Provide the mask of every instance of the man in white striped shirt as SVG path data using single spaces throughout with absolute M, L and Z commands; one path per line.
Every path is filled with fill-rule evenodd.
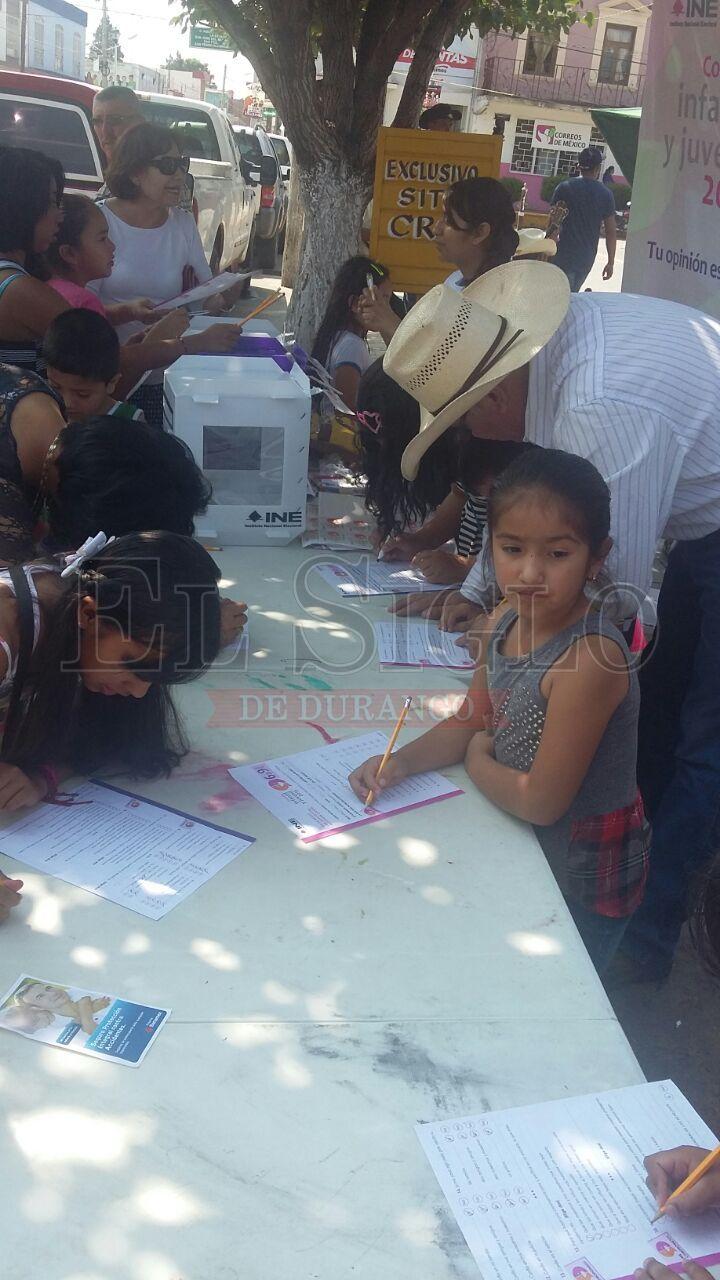
M 621 294 L 583 294 L 572 298 L 568 315 L 544 349 L 524 368 L 509 375 L 466 413 L 464 422 L 478 437 L 522 440 L 578 454 L 593 462 L 610 485 L 613 547 L 608 566 L 614 580 L 643 593 L 649 588 L 656 543 L 662 537 L 677 540 L 660 593 L 658 644 L 644 671 L 639 778 L 654 831 L 648 892 L 623 941 L 625 958 L 632 957 L 634 978 L 656 979 L 668 975 L 685 912 L 690 876 L 717 851 L 720 804 L 720 323 L 696 311 L 668 301 Z M 443 622 L 450 628 L 470 624 L 493 581 L 486 555 L 479 558 L 455 600 L 447 603 Z

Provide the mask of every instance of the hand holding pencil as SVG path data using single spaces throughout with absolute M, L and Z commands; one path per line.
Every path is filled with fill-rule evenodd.
M 668 1151 L 659 1152 L 647 1157 L 644 1162 L 647 1170 L 647 1184 L 655 1196 L 659 1206 L 658 1218 L 666 1214 L 691 1215 L 713 1208 L 720 1207 L 720 1146 L 711 1151 L 690 1146 L 682 1146 Z

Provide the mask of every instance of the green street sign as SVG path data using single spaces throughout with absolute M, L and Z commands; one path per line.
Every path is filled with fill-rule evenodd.
M 227 33 L 206 23 L 191 24 L 189 46 L 196 48 L 230 50 L 234 49 L 231 39 Z

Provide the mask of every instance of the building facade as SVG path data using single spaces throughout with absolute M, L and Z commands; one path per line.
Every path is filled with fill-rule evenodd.
M 621 173 L 600 132 L 595 128 L 590 113 L 593 108 L 640 106 L 644 88 L 651 7 L 642 0 L 592 0 L 584 6 L 595 18 L 591 27 L 579 22 L 557 40 L 528 32 L 516 38 L 500 33 L 490 34 L 483 43 L 482 69 L 477 94 L 465 127 L 480 132 L 503 131 L 502 174 L 522 180 L 528 188 L 527 208 L 539 210 L 548 209 L 540 194 L 544 178 L 574 173 L 578 154 L 586 145 L 597 145 L 603 152 L 607 164 L 615 164 L 617 178 Z
M 0 62 L 13 69 L 24 68 L 30 71 L 82 80 L 85 76 L 85 56 L 86 34 L 88 14 L 66 0 L 26 0 L 24 59 L 21 55 L 21 0 L 4 0 L 0 6 Z

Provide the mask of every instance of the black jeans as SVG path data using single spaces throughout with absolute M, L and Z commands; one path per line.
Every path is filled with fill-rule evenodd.
M 648 884 L 645 899 L 632 919 L 622 944 L 624 952 L 670 966 L 687 910 L 689 890 L 694 876 L 720 849 L 720 534 L 719 530 L 702 539 L 677 543 L 671 552 L 658 603 L 658 627 L 655 647 L 640 673 L 642 694 L 638 769 L 640 787 L 653 830 Z

